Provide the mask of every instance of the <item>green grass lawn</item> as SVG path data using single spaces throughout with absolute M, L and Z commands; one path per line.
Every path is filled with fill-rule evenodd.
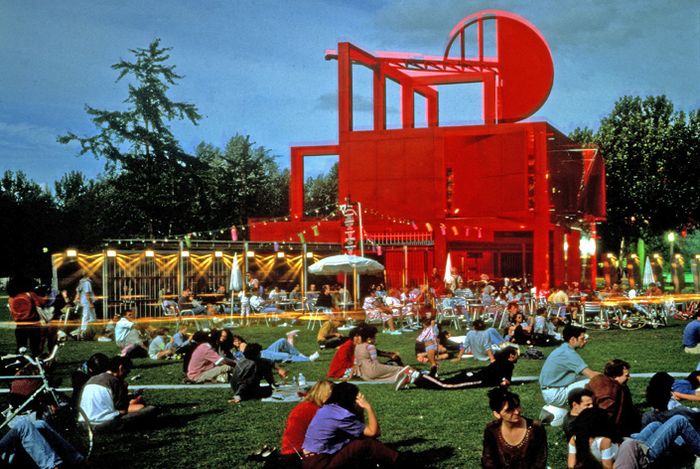
M 260 463 L 250 460 L 248 456 L 264 444 L 278 446 L 287 414 L 295 404 L 248 402 L 237 405 L 228 404 L 226 400 L 232 397 L 229 389 L 147 390 L 144 396 L 148 402 L 161 408 L 161 414 L 149 429 L 130 435 L 97 437 L 93 458 L 95 467 L 261 467 Z M 483 389 L 439 392 L 414 389 L 396 392 L 391 384 L 362 386 L 362 391 L 376 409 L 382 429 L 382 441 L 397 446 L 399 450 L 413 452 L 424 467 L 479 467 L 483 426 L 492 418 Z M 681 352 L 680 341 L 684 324 L 672 320 L 668 328 L 633 331 L 590 331 L 591 341 L 581 353 L 591 368 L 601 370 L 606 361 L 612 358 L 623 358 L 632 364 L 632 372 L 680 371 L 687 372 L 695 369 L 698 359 Z M 69 373 L 95 351 L 113 355 L 118 351 L 113 343 L 83 342 L 69 341 L 59 352 L 58 374 L 64 377 L 64 385 L 69 385 Z M 146 359 L 136 360 L 132 375 L 143 375 L 134 384 L 182 383 L 181 361 L 155 362 Z M 408 364 L 414 364 L 413 343 L 416 334 L 393 336 L 379 334 L 377 345 L 381 350 L 398 350 Z M 513 386 L 522 399 L 524 415 L 537 418 L 543 402 L 536 382 Z M 255 326 L 235 329 L 250 342 L 258 342 L 266 346 L 292 328 Z M 548 428 L 549 464 L 552 468 L 565 468 L 566 447 L 561 430 Z M 287 365 L 290 375 L 303 371 L 309 381 L 325 376 L 333 351 L 322 351 L 320 359 L 314 363 Z M 315 334 L 300 326 L 302 332 L 296 343 L 302 352 L 309 354 L 316 350 Z M 515 376 L 537 375 L 543 362 L 521 359 L 516 366 Z M 11 330 L 0 330 L 0 353 L 11 353 L 14 348 L 14 337 Z M 642 403 L 646 380 L 632 379 L 630 385 L 635 403 Z M 445 372 L 473 365 L 473 360 L 463 360 L 461 364 L 445 363 L 441 369 Z

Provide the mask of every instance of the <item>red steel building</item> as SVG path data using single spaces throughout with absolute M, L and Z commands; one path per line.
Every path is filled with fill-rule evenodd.
M 595 237 L 595 223 L 605 217 L 605 172 L 601 156 L 592 148 L 581 148 L 547 122 L 523 121 L 539 109 L 549 95 L 554 75 L 550 50 L 539 32 L 526 20 L 504 11 L 483 11 L 462 19 L 451 32 L 444 55 L 437 57 L 393 52 L 371 53 L 345 42 L 325 55 L 338 63 L 339 142 L 335 145 L 291 147 L 290 221 L 250 224 L 251 241 L 280 241 L 304 232 L 307 242 L 344 242 L 345 228 L 339 220 L 324 220 L 304 215 L 304 159 L 320 155 L 338 155 L 338 200 L 361 203 L 365 248 L 387 267 L 387 282 L 392 286 L 421 284 L 434 265 L 443 273 L 447 255 L 465 278 L 477 278 L 482 272 L 493 277 L 526 277 L 537 285 L 581 280 L 582 257 L 579 246 L 582 235 Z M 440 126 L 439 87 L 448 84 L 480 84 L 483 122 L 478 125 Z M 373 129 L 353 130 L 353 68 L 360 66 L 370 68 L 373 79 Z M 386 114 L 387 81 L 400 85 L 401 128 L 387 129 Z M 595 276 L 595 254 L 587 259 Z M 416 101 L 426 104 L 418 110 Z M 417 120 L 427 124 L 417 128 Z

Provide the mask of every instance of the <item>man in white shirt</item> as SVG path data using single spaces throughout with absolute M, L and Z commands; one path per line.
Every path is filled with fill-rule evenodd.
M 157 411 L 155 407 L 145 405 L 141 395 L 131 398 L 128 393 L 128 386 L 125 379 L 131 369 L 132 363 L 128 357 L 115 356 L 110 361 L 107 371 L 90 378 L 83 388 L 80 399 L 80 406 L 90 423 L 98 430 L 109 430 L 121 429 L 140 421 L 153 417 Z M 84 420 L 81 414 L 79 420 Z

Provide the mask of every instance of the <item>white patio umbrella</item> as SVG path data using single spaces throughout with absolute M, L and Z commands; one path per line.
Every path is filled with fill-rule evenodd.
M 237 255 L 237 253 L 234 253 L 232 264 L 229 285 L 230 295 L 230 308 L 231 322 L 224 326 L 230 327 L 234 327 L 237 325 L 233 323 L 234 301 L 234 295 L 236 291 L 242 290 L 243 283 L 241 271 Z
M 229 290 L 233 292 L 236 291 L 240 291 L 242 288 L 242 275 L 237 255 L 235 252 L 233 259 L 230 277 Z
M 341 273 L 354 273 L 362 274 L 383 272 L 384 266 L 375 260 L 363 257 L 351 255 L 336 255 L 322 259 L 308 267 L 309 274 L 331 275 Z
M 451 257 L 449 252 L 448 251 L 446 258 L 446 264 L 444 273 L 443 280 L 446 285 L 452 283 L 453 279 L 451 271 L 452 271 Z
M 312 274 L 329 275 L 344 273 L 352 273 L 354 279 L 356 274 L 378 273 L 384 271 L 384 266 L 375 260 L 359 256 L 343 254 L 344 255 L 337 255 L 324 258 L 308 267 L 308 271 Z M 356 301 L 357 295 L 357 285 L 355 285 L 355 291 L 354 298 Z
M 655 283 L 654 273 L 651 264 L 650 259 L 647 255 L 645 262 L 642 284 L 646 287 L 652 283 Z

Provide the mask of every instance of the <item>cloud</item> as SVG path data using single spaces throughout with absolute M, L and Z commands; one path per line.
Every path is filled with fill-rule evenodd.
M 59 133 L 56 129 L 27 123 L 13 123 L 0 121 L 0 147 L 19 149 L 39 149 L 56 148 L 57 144 L 56 139 Z

